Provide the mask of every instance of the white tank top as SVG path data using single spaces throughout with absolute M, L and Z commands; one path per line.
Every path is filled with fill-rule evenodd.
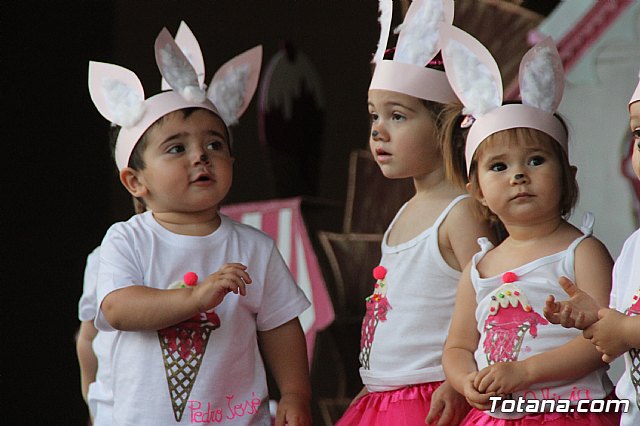
M 479 238 L 481 251 L 472 257 L 471 278 L 476 294 L 477 308 L 476 312 L 477 328 L 481 336 L 475 355 L 478 370 L 496 362 L 520 361 L 532 356 L 554 349 L 569 342 L 582 334 L 580 330 L 567 328 L 549 323 L 542 315 L 545 300 L 550 293 L 560 300 L 568 298 L 558 282 L 559 276 L 565 276 L 575 282 L 574 262 L 575 248 L 592 233 L 593 217 L 588 213 L 582 230 L 584 235 L 576 239 L 564 251 L 540 258 L 500 275 L 481 279 L 476 266 L 493 246 L 486 238 Z M 513 393 L 512 398 L 539 399 L 602 399 L 611 393 L 613 386 L 606 373 L 606 366 L 577 379 L 534 384 L 530 389 Z M 518 418 L 525 414 L 487 413 L 494 417 Z
M 367 300 L 367 313 L 363 321 L 360 359 L 361 363 L 360 376 L 370 392 L 392 390 L 409 385 L 444 380 L 445 376 L 441 363 L 442 351 L 452 315 L 457 286 L 461 273 L 448 265 L 441 255 L 438 245 L 438 229 L 452 208 L 469 195 L 461 195 L 454 199 L 443 211 L 433 225 L 411 240 L 395 246 L 389 246 L 387 242 L 389 233 L 407 205 L 403 205 L 385 232 L 382 244 L 382 255 L 378 278 L 374 292 Z

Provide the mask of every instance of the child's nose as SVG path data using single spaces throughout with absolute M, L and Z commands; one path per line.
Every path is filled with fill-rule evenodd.
M 376 124 L 371 127 L 371 139 L 375 140 L 376 141 L 384 141 L 388 140 L 388 137 L 382 125 Z
M 512 178 L 511 180 L 512 184 L 520 184 L 528 182 L 528 180 L 525 174 L 523 173 L 515 173 Z
M 196 150 L 195 148 L 193 155 L 194 163 L 198 164 L 201 163 L 209 163 L 209 156 L 207 152 L 204 148 L 197 148 Z

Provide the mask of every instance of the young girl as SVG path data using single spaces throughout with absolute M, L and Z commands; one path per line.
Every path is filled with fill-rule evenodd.
M 98 279 L 96 328 L 116 332 L 111 353 L 114 425 L 154 425 L 210 423 L 231 423 L 235 425 L 270 424 L 268 396 L 262 353 L 270 367 L 281 394 L 276 425 L 310 425 L 310 390 L 305 339 L 297 317 L 310 305 L 296 285 L 272 239 L 259 231 L 221 216 L 218 210 L 231 185 L 233 158 L 230 151 L 228 126 L 244 112 L 257 86 L 262 51 L 259 46 L 229 61 L 217 72 L 207 90 L 203 88 L 204 71 L 202 63 L 191 65 L 165 28 L 156 39 L 156 57 L 161 73 L 172 89 L 146 99 L 136 74 L 115 65 L 92 62 L 89 69 L 89 86 L 92 99 L 102 115 L 121 126 L 115 146 L 115 156 L 121 182 L 132 195 L 142 201 L 148 211 L 111 227 L 101 243 Z
M 622 414 L 621 425 L 628 426 L 640 424 L 640 241 L 640 228 L 628 238 L 614 266 L 613 277 L 613 289 L 610 300 L 610 309 L 603 308 L 587 294 L 570 282 L 564 282 L 563 288 L 571 296 L 569 300 L 557 303 L 554 297 L 550 295 L 545 308 L 545 315 L 551 322 L 584 330 L 583 335 L 593 343 L 605 362 L 611 362 L 624 353 L 626 370 L 616 385 L 616 394 L 620 399 L 629 401 L 629 410 Z M 640 179 L 640 82 L 629 102 L 630 126 L 633 137 L 632 167 L 636 176 Z
M 373 270 L 377 282 L 373 293 L 366 301 L 367 309 L 362 328 L 360 362 L 360 373 L 365 386 L 337 424 L 344 425 L 413 425 L 436 421 L 440 424 L 457 424 L 469 408 L 462 397 L 444 379 L 441 357 L 461 269 L 470 259 L 478 236 L 493 236 L 487 222 L 475 219 L 470 208 L 471 203 L 463 188 L 447 179 L 439 138 L 441 113 L 445 103 L 456 101 L 455 97 L 434 57 L 438 51 L 438 23 L 444 19 L 452 21 L 452 1 L 415 1 L 411 4 L 404 21 L 393 60 L 382 60 L 390 18 L 391 1 L 381 1 L 382 39 L 375 57 L 376 67 L 369 91 L 368 102 L 371 119 L 370 149 L 386 178 L 412 178 L 417 192 L 398 212 L 384 235 L 380 265 Z M 400 62 L 416 46 L 420 52 L 414 63 Z M 428 40 L 415 39 L 414 29 L 422 30 Z
M 470 127 L 466 142 L 466 159 L 469 176 L 468 189 L 486 215 L 495 217 L 503 223 L 509 235 L 497 248 L 484 239 L 479 240 L 481 249 L 463 271 L 443 359 L 446 377 L 473 407 L 462 424 L 579 424 L 600 425 L 617 424 L 619 415 L 603 413 L 580 413 L 559 407 L 566 412 L 553 411 L 555 406 L 540 400 L 564 400 L 560 404 L 576 404 L 578 399 L 603 399 L 610 395 L 613 387 L 606 374 L 606 368 L 594 348 L 575 331 L 551 325 L 541 316 L 546 296 L 563 292 L 557 280 L 567 276 L 599 302 L 606 300 L 610 287 L 611 258 L 603 244 L 591 236 L 592 219 L 588 217 L 582 232 L 564 220 L 578 198 L 575 168 L 568 164 L 566 127 L 554 113 L 561 99 L 563 88 L 562 65 L 554 45 L 549 39 L 532 48 L 523 58 L 520 69 L 521 104 L 502 105 L 502 81 L 497 65 L 487 50 L 471 36 L 452 26 L 442 26 L 443 57 L 451 85 L 464 103 Z

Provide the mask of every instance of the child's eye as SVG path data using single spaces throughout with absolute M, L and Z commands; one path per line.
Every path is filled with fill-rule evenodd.
M 186 151 L 185 150 L 184 146 L 180 145 L 173 145 L 166 151 L 169 153 L 173 153 L 171 154 L 178 153 Z
M 223 150 L 224 148 L 224 144 L 220 141 L 214 141 L 207 144 L 207 148 L 211 150 L 218 151 Z
M 529 165 L 536 166 L 538 166 L 544 163 L 545 161 L 544 157 L 540 156 L 534 156 L 528 161 Z
M 403 115 L 399 113 L 393 113 L 392 115 L 392 119 L 396 121 L 401 121 L 405 119 L 406 117 Z
M 489 170 L 493 171 L 498 172 L 506 170 L 507 167 L 505 163 L 499 162 L 495 163 L 494 163 L 489 166 Z
M 640 140 L 640 128 L 636 128 L 632 133 L 632 137 L 636 140 Z
M 376 113 L 371 113 L 369 114 L 370 122 L 375 122 L 378 118 L 378 114 Z

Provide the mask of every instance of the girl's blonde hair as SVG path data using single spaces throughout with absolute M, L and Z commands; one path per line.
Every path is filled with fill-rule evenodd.
M 438 142 L 443 158 L 445 177 L 451 182 L 460 188 L 464 189 L 468 181 L 468 177 L 466 172 L 465 153 L 465 144 L 467 129 L 462 129 L 460 125 L 464 117 L 462 114 L 463 105 L 460 103 L 452 103 L 443 106 L 436 122 L 438 131 Z

